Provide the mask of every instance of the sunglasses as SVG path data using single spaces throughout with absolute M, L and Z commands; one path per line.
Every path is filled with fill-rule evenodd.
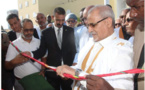
M 130 18 L 127 18 L 126 21 L 129 22 L 134 20 Z
M 108 18 L 107 16 L 106 18 L 104 18 L 95 23 L 91 23 L 86 26 L 88 27 L 94 27 L 99 23 Z
M 74 23 L 75 23 L 75 20 L 70 20 L 66 22 L 71 23 L 69 22 Z
M 118 26 L 116 25 L 121 26 L 121 23 L 115 23 L 115 26 Z
M 34 31 L 34 27 L 33 29 L 24 29 L 24 32 L 29 32 L 27 31 L 33 32 Z

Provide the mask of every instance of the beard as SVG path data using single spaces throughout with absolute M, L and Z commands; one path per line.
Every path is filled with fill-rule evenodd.
M 32 35 L 30 34 L 24 35 L 22 32 L 22 37 L 27 40 L 31 40 L 32 39 Z
M 57 24 L 57 27 L 62 27 L 62 24 Z
M 98 34 L 95 32 L 90 32 L 90 34 L 93 38 L 94 42 L 97 42 L 98 40 Z M 96 37 L 94 37 L 95 34 Z
M 42 27 L 47 25 L 47 23 L 40 22 L 42 23 L 38 26 Z

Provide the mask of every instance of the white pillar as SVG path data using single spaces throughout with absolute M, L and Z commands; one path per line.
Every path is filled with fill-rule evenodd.
M 104 0 L 104 5 L 109 4 L 109 0 Z
M 122 10 L 126 8 L 126 4 L 125 0 L 117 0 L 117 5 L 116 3 L 117 11 L 117 19 L 120 15 Z

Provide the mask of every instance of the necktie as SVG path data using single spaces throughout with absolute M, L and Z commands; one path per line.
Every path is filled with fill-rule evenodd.
M 57 31 L 57 42 L 60 49 L 61 49 L 61 41 L 62 43 L 61 38 L 60 27 Z

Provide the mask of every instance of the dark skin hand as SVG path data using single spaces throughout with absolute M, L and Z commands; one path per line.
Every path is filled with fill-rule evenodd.
M 106 81 L 102 78 L 94 75 L 87 75 L 86 77 L 87 85 L 87 89 L 90 90 L 114 90 L 112 86 Z
M 18 65 L 26 62 L 30 59 L 23 56 L 20 54 L 18 54 L 15 58 L 9 61 L 5 61 L 5 65 L 6 69 L 11 70 L 12 69 L 17 65 Z
M 25 54 L 31 57 L 31 53 L 28 51 L 24 51 L 26 52 L 21 52 L 21 54 Z
M 41 66 L 41 70 L 39 74 L 40 76 L 41 74 L 44 78 L 45 74 L 45 67 L 43 66 Z M 24 51 L 26 52 L 22 52 L 22 53 L 27 55 L 31 57 L 31 53 L 28 51 Z M 42 57 L 41 60 L 42 62 L 46 63 L 47 58 L 46 57 Z
M 41 66 L 41 70 L 42 69 L 39 74 L 40 76 L 41 74 L 44 78 L 45 74 L 45 66 Z M 41 60 L 43 63 L 46 63 L 47 59 L 46 57 L 42 57 Z
M 72 66 L 78 65 L 77 64 L 77 63 L 73 63 Z

